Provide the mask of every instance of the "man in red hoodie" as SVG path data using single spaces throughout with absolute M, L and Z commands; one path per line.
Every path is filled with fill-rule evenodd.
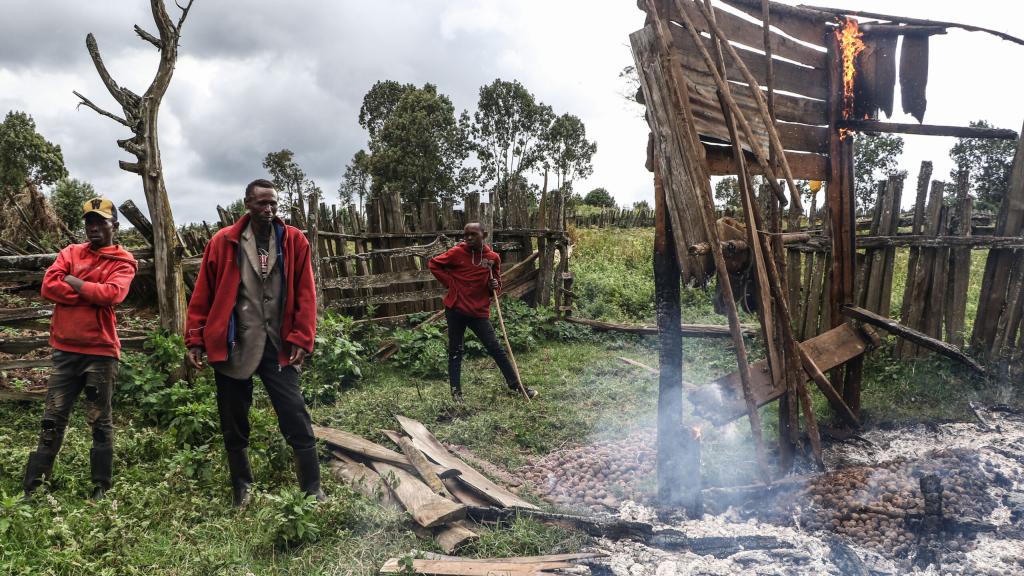
M 112 484 L 113 436 L 111 400 L 120 354 L 120 344 L 116 330 L 114 307 L 125 299 L 138 265 L 132 255 L 114 242 L 114 234 L 118 228 L 117 211 L 109 199 L 97 198 L 85 202 L 83 206 L 87 243 L 71 245 L 62 250 L 44 275 L 41 296 L 54 303 L 49 344 L 53 347 L 53 371 L 49 380 L 38 448 L 30 454 L 24 479 L 24 490 L 27 498 L 51 474 L 55 458 L 62 444 L 70 413 L 77 397 L 84 391 L 87 421 L 92 430 L 92 448 L 90 452 L 91 478 L 94 484 L 93 499 L 101 499 Z
M 500 369 L 510 390 L 518 393 L 519 385 L 515 370 L 498 340 L 489 319 L 491 293 L 499 294 L 501 289 L 500 275 L 500 256 L 484 243 L 488 231 L 479 223 L 468 223 L 464 229 L 464 241 L 445 252 L 429 260 L 428 267 L 437 280 L 449 290 L 443 301 L 448 328 L 449 379 L 453 398 L 462 401 L 461 380 L 461 369 L 464 350 L 464 336 L 467 326 L 475 333 Z M 537 391 L 531 388 L 525 388 L 530 398 L 537 396 Z
M 221 426 L 226 449 L 235 507 L 247 504 L 252 477 L 247 452 L 250 430 L 247 416 L 252 402 L 253 374 L 259 376 L 275 410 L 283 437 L 293 449 L 300 488 L 320 501 L 323 497 L 315 438 L 299 384 L 299 370 L 306 355 L 312 351 L 316 327 L 316 296 L 308 241 L 302 232 L 277 218 L 277 194 L 273 183 L 259 178 L 246 187 L 244 202 L 248 212 L 238 222 L 219 231 L 207 245 L 188 310 L 185 340 L 191 365 L 201 369 L 204 353 L 214 369 Z

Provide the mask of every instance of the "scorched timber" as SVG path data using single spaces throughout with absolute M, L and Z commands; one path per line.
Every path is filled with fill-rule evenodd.
M 954 137 L 1016 140 L 1018 136 L 1017 132 L 1011 129 L 933 125 L 894 123 L 869 120 L 843 120 L 837 123 L 839 127 L 861 132 L 875 132 Z
M 862 329 L 858 329 L 844 323 L 801 344 L 821 371 L 829 370 L 863 354 L 876 344 L 875 339 Z M 738 374 L 732 373 L 689 393 L 689 398 L 694 404 L 695 413 L 718 425 L 726 423 L 747 414 L 740 387 Z M 773 384 L 766 359 L 751 365 L 751 386 L 757 405 L 761 406 L 779 398 L 786 390 L 784 384 L 777 387 Z M 804 374 L 805 380 L 810 378 Z
M 984 375 L 986 371 L 979 363 L 964 354 L 955 346 L 929 336 L 895 321 L 859 307 L 846 305 L 842 310 L 843 314 L 855 319 L 878 327 L 891 333 L 935 352 L 964 364 L 980 374 Z

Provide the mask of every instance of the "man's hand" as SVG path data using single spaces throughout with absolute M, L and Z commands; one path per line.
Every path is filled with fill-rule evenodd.
M 302 348 L 293 344 L 291 347 L 291 353 L 289 359 L 289 365 L 296 366 L 301 366 L 307 354 L 307 352 Z
M 196 369 L 203 369 L 205 352 L 202 347 L 193 347 L 188 350 L 187 357 L 189 364 Z
M 77 292 L 80 292 L 81 288 L 84 283 L 84 281 L 72 275 L 69 274 L 64 276 L 64 280 L 71 288 Z
M 498 279 L 493 277 L 489 279 L 489 284 L 491 291 L 497 293 L 500 287 Z

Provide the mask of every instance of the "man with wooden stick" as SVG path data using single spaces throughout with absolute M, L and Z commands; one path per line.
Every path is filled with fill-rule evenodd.
M 50 345 L 53 349 L 53 370 L 48 383 L 46 400 L 37 449 L 30 454 L 24 478 L 24 496 L 29 497 L 51 474 L 55 458 L 61 446 L 75 400 L 84 390 L 87 422 L 92 430 L 92 447 L 90 451 L 91 478 L 94 485 L 92 499 L 101 499 L 112 486 L 113 452 L 112 396 L 120 354 L 120 342 L 117 335 L 114 307 L 124 301 L 137 268 L 137 263 L 133 256 L 113 240 L 118 227 L 117 214 L 113 202 L 104 198 L 95 198 L 84 203 L 83 210 L 87 243 L 70 245 L 62 250 L 44 275 L 41 296 L 55 304 L 51 321 Z
M 188 310 L 185 341 L 191 366 L 202 368 L 204 353 L 214 369 L 218 408 L 231 479 L 234 507 L 244 506 L 249 501 L 249 489 L 253 480 L 247 454 L 250 433 L 248 414 L 252 402 L 253 374 L 259 375 L 277 415 L 282 434 L 293 450 L 299 484 L 304 492 L 322 501 L 318 455 L 310 417 L 299 386 L 299 370 L 305 356 L 312 351 L 316 327 L 316 296 L 309 244 L 302 232 L 277 218 L 277 193 L 273 183 L 259 178 L 246 187 L 244 202 L 248 212 L 238 222 L 219 231 L 207 244 Z
M 464 229 L 464 241 L 445 252 L 429 260 L 428 265 L 431 272 L 449 291 L 443 301 L 448 329 L 448 369 L 452 396 L 457 401 L 462 401 L 461 370 L 464 351 L 464 337 L 467 326 L 478 337 L 501 371 L 510 390 L 518 393 L 521 385 L 515 368 L 501 345 L 489 320 L 491 296 L 498 297 L 501 289 L 500 256 L 484 243 L 488 231 L 479 223 L 468 223 Z M 525 394 L 532 399 L 538 392 L 531 388 L 524 388 Z

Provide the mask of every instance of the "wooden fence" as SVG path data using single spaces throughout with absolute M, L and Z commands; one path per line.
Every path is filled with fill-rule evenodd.
M 903 214 L 899 209 L 904 191 L 904 178 L 896 176 L 879 183 L 874 209 L 856 237 L 857 257 L 855 305 L 884 317 L 897 315 L 900 324 L 960 348 L 969 343 L 972 355 L 983 361 L 1022 353 L 1022 279 L 1024 264 L 1024 238 L 1020 237 L 1023 208 L 1008 196 L 993 225 L 991 215 L 975 215 L 965 172 L 955 184 L 931 179 L 931 162 L 922 163 L 913 210 Z M 806 236 L 789 234 L 799 241 L 786 243 L 790 279 L 790 306 L 794 313 L 794 326 L 804 341 L 831 328 L 829 297 L 830 242 L 827 217 L 822 228 L 816 228 L 817 218 L 811 215 Z M 972 250 L 989 250 L 971 334 L 967 331 Z M 895 351 L 901 359 L 920 355 L 920 347 L 906 340 L 900 340 Z M 910 249 L 906 260 L 897 257 L 897 249 Z M 904 284 L 901 298 L 893 289 L 900 283 Z

